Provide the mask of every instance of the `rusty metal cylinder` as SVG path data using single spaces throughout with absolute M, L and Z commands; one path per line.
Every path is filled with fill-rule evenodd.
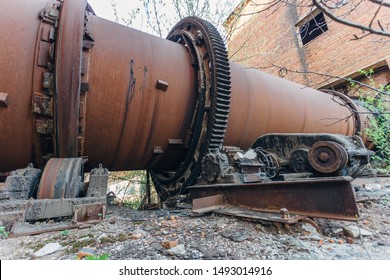
M 353 135 L 362 130 L 363 122 L 353 111 L 347 100 L 351 102 L 347 97 L 343 98 L 330 92 L 326 93 L 262 72 L 252 68 L 246 68 L 236 63 L 230 63 L 232 84 L 231 99 L 232 104 L 229 119 L 228 127 L 224 144 L 238 146 L 247 150 L 259 136 L 269 133 L 329 133 L 347 135 Z
M 101 164 L 112 170 L 150 169 L 169 170 L 180 169 L 184 162 L 198 161 L 204 145 L 221 144 L 225 135 L 224 144 L 247 148 L 261 135 L 274 132 L 303 133 L 323 132 L 353 135 L 363 130 L 360 119 L 351 113 L 351 106 L 345 98 L 311 89 L 234 63 L 230 63 L 220 62 L 220 49 L 211 54 L 213 48 L 223 48 L 220 43 L 209 43 L 216 33 L 209 25 L 198 25 L 196 19 L 183 22 L 178 33 L 173 33 L 169 41 L 96 17 L 85 1 L 73 0 L 54 1 L 38 0 L 25 1 L 3 0 L 1 4 L 0 29 L 0 144 L 0 173 L 23 167 L 32 162 L 42 166 L 50 157 L 88 157 L 91 167 Z M 226 84 L 219 87 L 220 95 L 207 90 L 225 79 Z M 230 78 L 212 79 L 217 64 L 219 71 Z M 223 100 L 213 108 L 207 101 L 214 99 Z M 214 115 L 221 116 L 210 127 L 207 123 Z M 208 133 L 215 138 L 209 143 L 202 137 Z M 199 110 L 201 99 L 205 110 Z M 224 122 L 228 115 L 226 135 Z M 230 99 L 222 99 L 230 91 Z M 201 111 L 206 115 L 202 120 Z
M 185 154 L 183 146 L 188 137 L 187 130 L 190 126 L 195 102 L 195 72 L 192 66 L 186 49 L 180 45 L 94 16 L 88 20 L 88 26 L 94 40 L 94 45 L 89 54 L 88 77 L 89 88 L 86 103 L 85 123 L 84 152 L 90 159 L 93 166 L 100 163 L 112 169 L 121 170 L 142 169 L 154 167 L 176 168 Z
M 0 172 L 15 170 L 32 162 L 34 157 L 33 152 L 34 148 L 33 133 L 33 117 L 31 108 L 33 88 L 33 72 L 35 61 L 35 56 L 37 37 L 39 26 L 38 15 L 47 2 L 46 0 L 35 1 L 1 1 L 0 8 L 0 73 L 0 92 L 3 93 L 7 100 L 7 107 L 0 106 Z

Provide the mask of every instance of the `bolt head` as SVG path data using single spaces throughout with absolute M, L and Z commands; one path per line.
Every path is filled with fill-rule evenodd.
M 328 153 L 324 152 L 322 152 L 318 155 L 318 159 L 323 162 L 324 162 L 328 161 L 330 157 Z

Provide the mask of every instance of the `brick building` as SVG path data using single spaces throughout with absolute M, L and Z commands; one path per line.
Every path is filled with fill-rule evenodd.
M 376 84 L 387 85 L 390 81 L 390 37 L 375 35 L 364 36 L 361 30 L 338 23 L 328 17 L 322 12 L 313 7 L 311 0 L 274 1 L 270 0 L 243 0 L 225 22 L 225 26 L 228 31 L 228 47 L 231 60 L 318 89 L 325 88 L 332 88 L 352 96 L 357 96 L 356 92 L 350 88 L 349 83 L 345 78 L 352 78 L 364 82 L 368 81 L 357 71 L 370 69 L 374 70 L 373 78 Z M 350 0 L 338 11 L 338 15 L 347 20 L 365 25 L 369 25 L 378 9 L 377 5 L 368 0 L 363 0 L 357 7 L 352 6 L 355 1 Z M 377 20 L 390 27 L 390 8 L 382 7 L 377 14 L 373 22 L 378 29 Z

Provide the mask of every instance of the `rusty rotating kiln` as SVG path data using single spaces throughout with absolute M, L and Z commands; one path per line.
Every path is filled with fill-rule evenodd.
M 247 149 L 261 136 L 270 133 L 325 133 L 364 136 L 364 129 L 367 124 L 356 112 L 360 109 L 345 96 L 332 91 L 321 92 L 229 61 L 224 43 L 216 29 L 206 21 L 193 17 L 183 19 L 172 30 L 165 40 L 97 17 L 85 0 L 35 0 L 25 1 L 5 0 L 1 2 L 0 33 L 0 172 L 4 173 L 27 166 L 31 162 L 42 168 L 50 158 L 69 158 L 88 157 L 90 167 L 96 167 L 100 164 L 112 170 L 127 170 L 144 169 L 151 170 L 156 186 L 173 193 L 193 183 L 199 174 L 202 159 L 207 153 L 217 150 L 222 144 Z

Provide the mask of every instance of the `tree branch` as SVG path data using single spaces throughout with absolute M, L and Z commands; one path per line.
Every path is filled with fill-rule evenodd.
M 386 7 L 390 7 L 390 2 L 386 2 L 383 0 L 369 0 L 370 2 Z
M 255 67 L 261 69 L 267 68 L 274 67 L 278 69 L 284 69 L 289 72 L 297 73 L 301 74 L 304 73 L 318 75 L 322 77 L 326 77 L 333 78 L 341 80 L 348 82 L 353 82 L 361 86 L 372 90 L 380 94 L 386 95 L 390 96 L 390 93 L 387 92 L 376 88 L 372 86 L 366 84 L 359 81 L 348 78 L 346 78 L 338 76 L 331 75 L 323 73 L 316 72 L 310 71 L 303 71 L 288 69 L 285 67 L 281 67 L 274 64 L 273 64 L 269 67 Z
M 374 34 L 390 37 L 390 33 L 380 30 L 372 28 L 356 23 L 345 20 L 340 18 L 336 16 L 330 12 L 321 4 L 316 0 L 312 0 L 314 6 L 315 6 L 331 19 L 337 22 L 351 27 L 360 29 L 364 31 L 368 31 L 369 33 Z M 376 0 L 369 0 L 372 1 L 378 1 Z

